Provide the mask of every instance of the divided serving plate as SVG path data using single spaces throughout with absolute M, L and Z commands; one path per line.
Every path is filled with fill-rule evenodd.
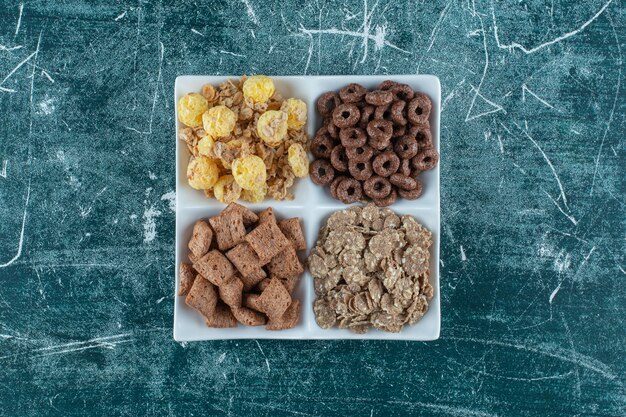
M 440 243 L 440 161 L 435 169 L 421 174 L 425 191 L 419 199 L 411 201 L 400 199 L 389 207 L 399 214 L 407 214 L 413 216 L 433 233 L 433 243 L 431 247 L 430 278 L 434 293 L 427 312 L 415 325 L 405 326 L 400 333 L 390 333 L 372 329 L 364 334 L 355 334 L 346 329 L 321 329 L 316 323 L 313 311 L 315 296 L 312 278 L 306 269 L 293 295 L 301 300 L 301 315 L 299 324 L 291 329 L 279 331 L 267 331 L 264 326 L 252 327 L 240 325 L 235 328 L 222 329 L 208 328 L 200 314 L 185 304 L 184 297 L 178 296 L 178 267 L 181 262 L 189 262 L 187 244 L 191 236 L 193 225 L 199 218 L 208 218 L 216 215 L 226 206 L 213 199 L 206 198 L 203 192 L 191 188 L 187 183 L 186 170 L 190 155 L 186 146 L 178 137 L 179 121 L 176 113 L 176 261 L 174 321 L 174 339 L 178 341 L 192 341 L 226 339 L 362 339 L 385 340 L 434 340 L 439 337 L 440 325 L 439 247 Z M 277 89 L 285 98 L 294 97 L 303 100 L 308 106 L 307 132 L 311 138 L 322 122 L 315 108 L 316 99 L 326 91 L 336 91 L 350 83 L 359 83 L 369 89 L 376 87 L 380 82 L 389 79 L 410 85 L 415 90 L 426 94 L 432 99 L 432 109 L 430 119 L 433 141 L 438 151 L 440 150 L 439 132 L 441 92 L 439 78 L 429 75 L 386 75 L 382 76 L 280 76 L 272 77 Z M 307 253 L 315 245 L 319 229 L 333 212 L 349 207 L 331 197 L 328 190 L 315 184 L 308 178 L 298 179 L 292 189 L 295 199 L 291 201 L 277 201 L 268 199 L 258 205 L 242 201 L 238 202 L 257 212 L 269 206 L 273 207 L 278 219 L 300 217 L 307 243 Z M 175 85 L 175 108 L 180 97 L 191 92 L 200 92 L 203 85 L 207 83 L 217 85 L 228 79 L 238 79 L 240 76 L 178 76 Z

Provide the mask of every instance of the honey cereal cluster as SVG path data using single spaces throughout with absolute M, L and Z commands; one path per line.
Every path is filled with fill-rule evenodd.
M 253 76 L 248 78 L 243 77 L 238 81 L 229 80 L 216 87 L 209 84 L 203 86 L 201 93 L 190 93 L 180 98 L 177 106 L 178 116 L 181 126 L 178 136 L 185 142 L 192 156 L 187 168 L 187 176 L 190 186 L 224 203 L 230 203 L 240 199 L 255 203 L 262 202 L 267 196 L 277 200 L 294 199 L 289 191 L 296 178 L 308 176 L 309 162 L 307 155 L 308 139 L 304 129 L 307 119 L 307 106 L 302 100 L 291 98 L 284 100 L 276 90 L 271 78 L 264 76 Z
M 265 325 L 267 330 L 283 330 L 295 327 L 300 319 L 300 300 L 291 297 L 304 269 L 296 252 L 307 249 L 299 217 L 278 221 L 274 215 L 272 208 L 268 208 L 257 214 L 241 205 L 232 202 L 220 214 L 209 219 L 196 221 L 188 246 L 191 264 L 181 262 L 179 272 L 179 296 L 185 296 L 185 303 L 201 313 L 208 327 L 224 328 L 237 327 L 237 322 L 250 326 Z
M 314 303 L 315 318 L 321 328 L 326 329 L 336 326 L 358 333 L 366 333 L 370 327 L 390 332 L 400 332 L 405 324 L 414 325 L 428 310 L 428 302 L 433 296 L 433 288 L 429 282 L 430 249 L 433 234 L 409 215 L 399 216 L 387 208 L 380 208 L 373 204 L 363 207 L 354 207 L 333 213 L 320 232 L 318 240 L 308 259 L 308 268 L 314 280 L 314 287 L 317 297 Z
M 380 84 L 376 90 L 370 91 L 358 84 L 349 84 L 338 92 L 331 91 L 320 96 L 317 102 L 317 110 L 324 119 L 324 124 L 317 132 L 309 147 L 316 158 L 310 165 L 311 180 L 319 185 L 328 186 L 333 197 L 347 204 L 369 199 L 379 206 L 388 206 L 394 203 L 398 197 L 411 200 L 419 198 L 422 193 L 423 186 L 419 176 L 421 172 L 433 169 L 438 163 L 439 155 L 432 142 L 429 120 L 432 105 L 429 97 L 422 93 L 416 92 L 408 85 L 388 80 Z

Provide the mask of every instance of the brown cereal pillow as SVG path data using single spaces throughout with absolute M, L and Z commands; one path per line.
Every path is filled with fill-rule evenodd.
M 222 212 L 227 212 L 233 210 L 240 212 L 242 215 L 243 222 L 245 226 L 248 226 L 255 223 L 259 220 L 258 216 L 251 210 L 247 208 L 240 204 L 232 202 Z
M 275 256 L 287 247 L 291 245 L 290 241 L 283 234 L 275 222 L 267 222 L 259 224 L 254 230 L 245 236 L 245 241 L 249 243 L 252 248 L 258 255 L 262 265 L 266 264 L 268 262 Z
M 239 322 L 245 325 L 250 326 L 258 326 L 265 325 L 267 321 L 266 316 L 252 309 L 244 307 L 235 307 L 231 309 L 234 316 Z
M 306 250 L 307 247 L 300 221 L 300 218 L 296 217 L 282 220 L 278 222 L 278 226 L 287 239 L 291 242 L 295 250 Z
M 204 277 L 212 283 L 217 286 L 221 285 L 223 281 L 229 278 L 235 274 L 236 270 L 227 258 L 222 253 L 217 250 L 212 250 L 202 257 L 194 264 L 194 268 Z
M 214 314 L 216 305 L 218 301 L 218 297 L 216 287 L 210 282 L 202 277 L 198 276 L 194 281 L 192 286 L 187 295 L 185 300 L 186 304 L 195 309 L 207 318 L 212 316 Z
M 178 295 L 181 296 L 187 295 L 192 286 L 196 276 L 196 272 L 193 267 L 193 266 L 189 264 L 181 263 L 179 267 L 179 290 Z
M 230 210 L 225 212 L 223 211 L 217 216 L 210 218 L 209 222 L 215 232 L 219 250 L 224 251 L 229 249 L 235 246 L 241 242 L 246 234 L 246 230 L 244 225 L 242 213 L 238 210 Z
M 232 328 L 237 327 L 237 320 L 233 315 L 230 308 L 219 300 L 212 315 L 206 318 L 205 323 L 208 327 L 217 328 Z
M 296 275 L 297 276 L 303 272 L 303 267 L 294 249 L 291 245 L 274 257 L 272 258 L 267 267 L 269 273 L 272 278 L 285 278 Z
M 258 217 L 258 223 L 261 224 L 266 222 L 269 221 L 276 223 L 276 218 L 272 207 L 269 207 L 259 212 Z
M 269 318 L 266 328 L 268 330 L 284 330 L 289 329 L 294 327 L 298 324 L 300 317 L 300 300 L 295 299 L 280 317 L 273 316 Z
M 270 281 L 268 286 L 262 292 L 257 301 L 263 312 L 271 318 L 282 316 L 292 302 L 291 296 L 280 280 L 277 278 L 272 278 Z
M 243 287 L 243 283 L 237 275 L 234 275 L 229 278 L 223 281 L 219 288 L 219 295 L 221 300 L 226 304 L 231 307 L 237 307 L 241 306 L 242 295 Z
M 197 257 L 200 257 L 207 253 L 211 245 L 213 237 L 213 232 L 209 225 L 203 220 L 198 220 L 194 225 L 192 235 L 192 237 L 188 243 L 188 247 L 192 254 Z
M 247 242 L 243 242 L 227 252 L 226 251 L 226 256 L 241 274 L 244 282 L 244 290 L 248 290 L 266 276 L 266 275 L 262 268 L 261 262 L 257 254 Z

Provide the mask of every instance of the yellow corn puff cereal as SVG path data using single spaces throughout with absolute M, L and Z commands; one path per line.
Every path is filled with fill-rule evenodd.
M 262 186 L 254 190 L 242 190 L 241 197 L 247 201 L 253 203 L 258 203 L 262 202 L 265 198 L 268 189 L 267 184 L 263 184 Z
M 287 122 L 287 115 L 284 111 L 268 110 L 259 117 L 257 124 L 257 134 L 268 146 L 275 147 L 279 146 L 282 141 L 286 136 L 288 127 Z
M 286 113 L 287 113 L 287 120 L 288 128 L 296 130 L 301 129 L 307 121 L 307 108 L 306 104 L 302 100 L 293 98 L 289 98 L 288 100 L 284 101 L 280 109 Z
M 234 112 L 227 107 L 222 105 L 221 105 L 210 108 L 207 112 L 202 115 L 203 126 L 206 134 L 214 138 L 225 137 L 229 136 L 233 130 L 237 121 L 237 117 Z
M 237 200 L 241 195 L 242 188 L 236 183 L 234 177 L 231 175 L 224 175 L 218 179 L 214 186 L 213 191 L 215 198 L 220 202 L 228 204 Z
M 294 143 L 289 146 L 288 151 L 288 162 L 295 176 L 301 178 L 307 176 L 309 171 L 309 160 L 305 149 L 302 144 Z
M 266 76 L 258 75 L 249 78 L 244 82 L 242 90 L 245 98 L 249 99 L 255 103 L 266 103 L 275 92 L 275 87 L 272 79 Z
M 199 154 L 203 156 L 210 156 L 212 155 L 212 151 L 215 141 L 210 136 L 206 136 L 200 140 L 197 145 L 197 149 Z
M 232 175 L 239 186 L 245 190 L 256 190 L 264 185 L 267 177 L 265 163 L 261 158 L 255 155 L 248 155 L 250 156 L 241 157 L 234 160 L 231 165 Z
M 201 94 L 195 93 L 189 93 L 179 99 L 177 107 L 179 121 L 184 124 L 190 127 L 195 128 L 202 125 L 203 115 L 208 109 L 208 102 Z
M 219 169 L 216 163 L 209 158 L 201 156 L 190 161 L 187 170 L 187 174 L 188 182 L 192 188 L 200 190 L 207 190 L 212 188 L 218 180 L 219 173 Z

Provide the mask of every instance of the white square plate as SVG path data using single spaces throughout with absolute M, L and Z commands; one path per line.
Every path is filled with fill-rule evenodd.
M 306 270 L 294 295 L 302 301 L 301 320 L 295 328 L 281 331 L 268 331 L 263 327 L 251 327 L 240 325 L 236 328 L 216 329 L 206 327 L 200 314 L 185 304 L 184 297 L 178 297 L 178 266 L 181 262 L 189 262 L 187 245 L 194 223 L 199 219 L 217 215 L 226 205 L 206 198 L 203 192 L 192 189 L 186 181 L 186 169 L 190 154 L 184 143 L 176 138 L 176 183 L 177 189 L 176 210 L 176 272 L 174 320 L 174 339 L 178 341 L 191 341 L 225 339 L 362 339 L 385 340 L 434 340 L 439 337 L 440 329 L 439 259 L 440 225 L 440 164 L 433 170 L 422 174 L 424 189 L 423 195 L 417 201 L 399 200 L 389 208 L 400 214 L 409 214 L 433 232 L 433 245 L 431 249 L 431 283 L 434 288 L 434 295 L 427 312 L 419 322 L 412 326 L 406 326 L 399 334 L 372 330 L 365 334 L 355 334 L 345 329 L 321 329 L 315 321 L 312 307 L 315 296 L 312 277 Z M 433 105 L 430 120 L 434 144 L 439 152 L 440 83 L 438 77 L 427 75 L 385 76 L 282 76 L 272 77 L 278 90 L 283 96 L 300 98 L 308 104 L 308 132 L 311 137 L 322 122 L 315 109 L 316 99 L 326 91 L 335 91 L 352 82 L 359 83 L 371 89 L 388 78 L 406 84 L 430 97 Z M 314 184 L 309 178 L 298 180 L 292 191 L 296 198 L 291 201 L 281 201 L 267 200 L 260 204 L 240 203 L 257 212 L 269 206 L 273 207 L 278 218 L 301 217 L 309 251 L 314 246 L 320 228 L 332 212 L 348 207 L 331 197 L 327 189 Z M 175 103 L 184 95 L 190 92 L 200 92 L 202 85 L 209 83 L 216 85 L 228 79 L 238 79 L 238 76 L 180 76 L 176 78 L 175 93 Z M 177 114 L 176 131 L 180 128 Z

